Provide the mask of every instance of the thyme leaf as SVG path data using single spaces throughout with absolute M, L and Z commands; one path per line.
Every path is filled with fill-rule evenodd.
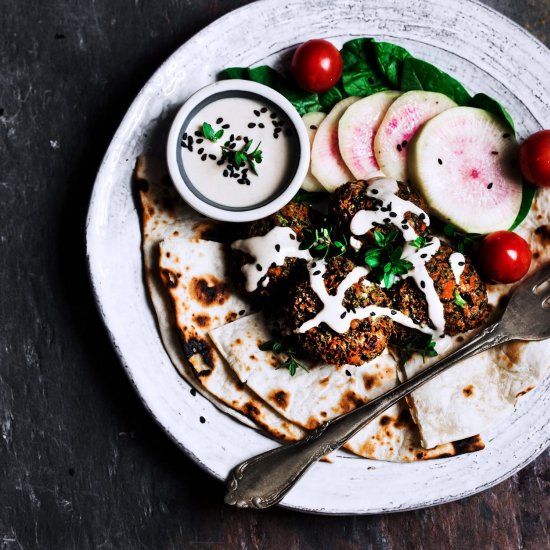
M 221 146 L 223 154 L 226 158 L 232 159 L 235 164 L 240 167 L 248 163 L 250 168 L 254 174 L 258 175 L 257 165 L 261 163 L 263 159 L 263 153 L 259 148 L 261 144 L 260 141 L 253 151 L 249 152 L 253 142 L 253 140 L 247 140 L 246 142 L 240 150 L 233 150 L 227 143 Z
M 299 249 L 307 249 L 314 255 L 323 259 L 332 258 L 341 256 L 346 252 L 348 244 L 345 234 L 339 235 L 330 227 L 322 227 L 318 229 L 304 229 L 304 238 Z
M 278 355 L 284 354 L 288 357 L 276 368 L 287 368 L 290 375 L 294 377 L 299 367 L 309 373 L 309 369 L 304 364 L 297 360 L 295 356 L 297 352 L 294 348 L 281 341 L 274 340 L 270 340 L 259 345 L 259 349 L 263 351 L 271 351 Z

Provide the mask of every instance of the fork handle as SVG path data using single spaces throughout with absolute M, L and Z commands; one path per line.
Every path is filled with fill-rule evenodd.
M 228 489 L 225 499 L 225 503 L 244 508 L 250 507 L 259 509 L 271 507 L 279 502 L 294 485 L 310 466 L 324 456 L 340 447 L 376 417 L 407 395 L 459 361 L 511 339 L 500 327 L 498 322 L 487 328 L 476 337 L 462 347 L 403 383 L 368 403 L 352 411 L 327 422 L 298 442 L 280 446 L 244 461 L 232 470 L 228 478 Z

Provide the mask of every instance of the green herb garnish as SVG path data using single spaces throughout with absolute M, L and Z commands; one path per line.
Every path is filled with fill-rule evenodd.
M 216 142 L 224 135 L 224 130 L 220 129 L 214 132 L 212 125 L 207 122 L 203 122 L 202 127 L 202 132 L 204 137 L 210 141 Z
M 230 147 L 230 142 L 225 142 L 221 149 L 226 158 L 232 159 L 237 166 L 240 167 L 248 163 L 254 174 L 258 175 L 257 169 L 257 165 L 262 162 L 262 152 L 259 148 L 262 142 L 259 142 L 255 149 L 250 152 L 253 141 L 249 139 L 240 150 L 235 150 Z
M 414 240 L 409 242 L 410 245 L 418 249 L 419 249 L 426 247 L 429 243 L 428 244 L 428 239 L 429 238 L 424 235 L 420 235 L 415 239 Z
M 278 355 L 283 354 L 287 356 L 283 363 L 277 368 L 287 368 L 290 375 L 294 377 L 299 367 L 309 373 L 309 369 L 295 358 L 296 350 L 291 346 L 289 346 L 280 341 L 271 340 L 260 344 L 259 349 L 263 351 L 271 351 Z
M 438 353 L 435 348 L 435 342 L 431 337 L 427 341 L 425 335 L 414 334 L 402 345 L 392 344 L 396 347 L 400 349 L 399 360 L 399 366 L 402 368 L 414 353 L 419 353 L 424 360 L 428 357 L 434 357 L 438 355 Z
M 483 235 L 476 233 L 466 233 L 462 232 L 452 224 L 448 224 L 443 229 L 444 233 L 447 237 L 451 238 L 456 246 L 459 252 L 463 253 L 471 248 L 476 240 Z
M 461 295 L 458 289 L 455 289 L 453 303 L 462 308 L 464 308 L 467 304 L 466 302 Z
M 395 241 L 400 232 L 397 229 L 385 234 L 381 230 L 374 229 L 373 234 L 375 241 L 375 245 L 365 253 L 364 261 L 369 267 L 373 268 L 373 274 L 379 281 L 384 283 L 384 287 L 388 289 L 392 287 L 397 276 L 406 274 L 413 266 L 412 262 L 402 258 L 403 246 L 395 246 Z
M 306 249 L 311 251 L 315 255 L 324 259 L 342 256 L 346 252 L 348 243 L 345 235 L 337 236 L 331 227 L 322 227 L 319 229 L 304 229 L 304 239 L 300 245 L 300 249 Z

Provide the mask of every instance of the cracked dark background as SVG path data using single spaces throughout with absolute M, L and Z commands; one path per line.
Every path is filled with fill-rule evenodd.
M 0 549 L 173 549 L 346 549 L 549 548 L 550 462 L 548 451 L 516 475 L 496 487 L 465 500 L 413 512 L 367 517 L 322 517 L 275 509 L 265 513 L 236 510 L 222 505 L 223 487 L 182 454 L 148 415 L 125 376 L 97 314 L 86 275 L 84 244 L 84 221 L 93 182 L 102 157 L 117 126 L 135 95 L 162 61 L 193 34 L 223 14 L 248 2 L 241 0 L 159 1 L 133 0 L 0 0 L 0 462 Z M 550 42 L 550 0 L 486 0 L 488 4 L 520 24 L 549 46 Z

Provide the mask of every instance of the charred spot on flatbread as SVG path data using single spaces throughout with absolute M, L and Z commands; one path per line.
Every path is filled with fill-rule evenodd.
M 457 455 L 474 452 L 485 448 L 485 444 L 479 435 L 477 435 L 457 441 L 451 443 L 455 451 L 456 456 Z
M 341 399 L 339 403 L 339 407 L 342 413 L 348 412 L 364 404 L 366 402 L 358 396 L 354 391 L 348 391 L 343 394 Z
M 469 397 L 471 397 L 474 393 L 474 388 L 471 384 L 465 387 L 464 387 L 462 391 L 464 396 L 468 398 Z
M 178 284 L 178 274 L 168 269 L 162 269 L 161 272 L 161 278 L 162 278 L 165 285 L 169 288 L 176 288 Z
M 238 318 L 238 313 L 236 312 L 230 312 L 226 314 L 225 319 L 226 324 L 230 323 L 234 321 Z
M 274 390 L 268 395 L 268 399 L 275 403 L 283 409 L 287 409 L 289 402 L 289 395 L 283 390 Z
M 209 315 L 207 314 L 195 314 L 194 316 L 193 314 L 193 319 L 194 323 L 203 329 L 207 329 L 210 327 L 211 323 L 211 319 Z
M 228 288 L 226 284 L 212 275 L 205 275 L 205 276 L 193 278 L 190 283 L 190 288 L 191 296 L 195 299 L 202 305 L 206 307 L 213 305 L 223 305 L 228 297 Z
M 387 415 L 382 415 L 379 420 L 379 422 L 381 426 L 385 426 L 389 424 L 394 420 L 396 420 L 392 417 Z
M 550 243 L 550 224 L 540 225 L 535 231 L 535 234 L 542 243 Z
M 204 338 L 197 336 L 190 336 L 182 332 L 182 345 L 184 353 L 187 359 L 189 359 L 196 355 L 200 355 L 205 364 L 211 369 L 214 367 L 213 357 L 212 344 Z

